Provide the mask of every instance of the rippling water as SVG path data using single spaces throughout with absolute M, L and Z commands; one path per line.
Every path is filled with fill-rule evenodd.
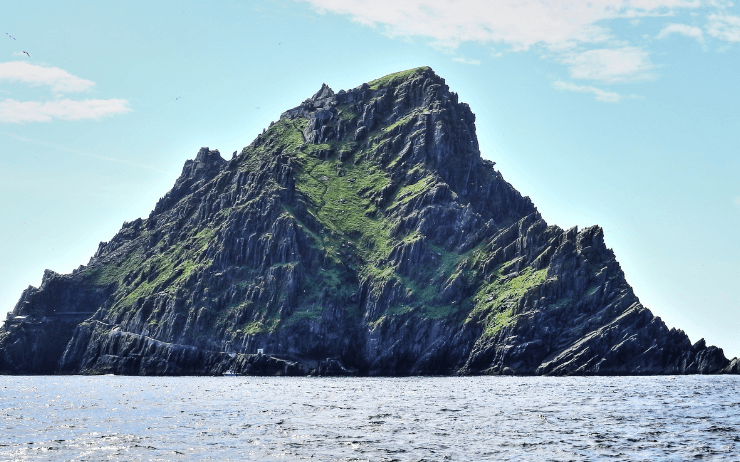
M 500 377 L 435 378 L 276 378 L 234 377 L 208 378 L 76 377 L 70 376 L 22 377 L 0 377 L 0 415 L 3 427 L 0 436 L 0 460 L 367 460 L 371 461 L 470 460 L 740 460 L 740 377 L 720 376 L 584 378 L 522 378 Z

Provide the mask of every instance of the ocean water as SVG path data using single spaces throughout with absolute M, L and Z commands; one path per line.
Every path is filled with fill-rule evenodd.
M 740 460 L 740 376 L 524 378 L 510 377 L 414 378 L 331 378 L 195 377 L 161 378 L 109 376 L 87 377 L 63 376 L 20 377 L 0 376 L 0 461 L 90 461 L 113 460 L 150 461 L 190 460 L 341 461 L 533 461 Z

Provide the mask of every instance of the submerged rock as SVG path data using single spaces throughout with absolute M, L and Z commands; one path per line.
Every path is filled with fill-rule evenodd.
M 147 218 L 126 223 L 111 241 L 102 243 L 88 265 L 66 276 L 47 271 L 40 289 L 28 287 L 0 332 L 0 372 L 20 374 L 42 373 L 180 375 L 235 373 L 257 375 L 402 375 L 433 374 L 572 375 L 738 373 L 737 359 L 729 362 L 720 350 L 701 341 L 693 345 L 682 331 L 669 329 L 637 300 L 599 226 L 567 230 L 545 223 L 528 197 L 521 196 L 479 152 L 473 113 L 430 68 L 420 68 L 394 74 L 337 94 L 324 84 L 314 96 L 288 111 L 229 162 L 216 151 L 203 147 Z

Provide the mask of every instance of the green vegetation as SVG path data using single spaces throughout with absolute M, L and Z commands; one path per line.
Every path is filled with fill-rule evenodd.
M 286 321 L 284 326 L 289 326 L 300 322 L 304 320 L 308 320 L 315 321 L 321 318 L 324 311 L 324 307 L 317 305 L 310 305 L 304 308 L 301 308 L 293 312 L 290 317 Z
M 168 254 L 161 254 L 147 260 L 144 268 L 147 275 L 145 279 L 141 277 L 124 291 L 125 286 L 120 288 L 118 292 L 124 295 L 114 304 L 114 312 L 129 307 L 134 304 L 137 299 L 148 296 L 159 291 L 164 291 L 172 293 L 187 280 L 192 272 L 199 266 L 191 260 L 182 261 L 178 264 L 174 263 Z M 132 286 L 134 290 L 130 290 Z
M 572 306 L 573 302 L 570 298 L 562 298 L 558 300 L 553 304 L 551 306 L 558 309 L 566 308 Z
M 514 321 L 514 317 L 512 315 L 513 309 L 511 307 L 502 312 L 494 313 L 486 319 L 484 335 L 490 338 L 494 336 L 504 327 L 511 325 Z
M 414 75 L 430 69 L 428 66 L 424 66 L 387 75 L 378 79 L 372 81 L 368 83 L 370 89 L 375 90 L 385 87 L 396 85 L 401 82 L 408 79 Z
M 128 254 L 122 261 L 116 263 L 112 263 L 104 265 L 85 268 L 82 273 L 90 277 L 93 282 L 97 284 L 108 284 L 119 281 L 125 276 L 139 270 L 144 260 L 143 252 L 139 249 Z
M 424 317 L 428 319 L 440 319 L 447 318 L 456 313 L 460 311 L 464 311 L 465 304 L 461 302 L 460 306 L 456 306 L 458 304 L 456 303 L 447 304 L 424 305 Z
M 175 244 L 169 244 L 167 239 L 160 240 L 150 256 L 146 256 L 143 251 L 151 233 L 145 230 L 132 244 L 132 250 L 117 262 L 112 262 L 102 265 L 88 267 L 83 271 L 94 283 L 102 285 L 117 283 L 113 311 L 120 311 L 133 305 L 137 299 L 162 291 L 173 293 L 199 268 L 209 266 L 212 261 L 202 258 L 202 254 L 214 238 L 217 229 L 209 226 Z
M 274 331 L 277 327 L 280 321 L 280 317 L 274 317 L 264 321 L 255 321 L 247 324 L 240 329 L 241 333 L 248 334 L 269 333 Z
M 513 323 L 516 318 L 512 315 L 514 307 L 520 298 L 529 290 L 545 282 L 547 269 L 535 271 L 530 268 L 526 268 L 516 276 L 511 278 L 499 275 L 494 281 L 482 285 L 473 297 L 474 307 L 470 313 L 466 322 L 478 319 L 485 327 L 485 335 L 490 337 L 496 334 L 500 329 Z M 501 265 L 499 271 L 507 266 Z
M 375 261 L 386 257 L 390 250 L 388 246 L 389 239 L 390 223 L 378 215 L 377 202 L 382 190 L 390 184 L 390 179 L 382 169 L 370 162 L 355 163 L 357 152 L 351 155 L 343 162 L 336 155 L 326 159 L 320 159 L 310 155 L 317 150 L 331 150 L 335 152 L 352 152 L 354 146 L 350 143 L 334 143 L 330 145 L 317 145 L 311 149 L 295 152 L 300 166 L 297 177 L 296 188 L 309 199 L 314 206 L 309 210 L 325 227 L 328 232 L 316 237 L 319 245 L 335 262 L 341 262 L 339 255 L 348 251 L 359 252 L 365 261 Z
M 384 168 L 375 159 L 374 152 L 377 146 L 367 146 L 358 151 L 356 143 L 334 142 L 326 145 L 306 145 L 292 154 L 298 163 L 296 187 L 310 202 L 309 212 L 324 226 L 324 230 L 317 234 L 304 229 L 314 240 L 315 246 L 323 251 L 331 265 L 322 269 L 318 274 L 308 276 L 308 303 L 318 303 L 317 288 L 321 288 L 333 297 L 344 299 L 350 295 L 345 288 L 356 287 L 356 282 L 351 282 L 346 268 L 341 265 L 350 255 L 360 257 L 355 263 L 350 263 L 349 268 L 362 280 L 371 281 L 371 290 L 377 296 L 386 284 L 395 279 L 401 282 L 419 302 L 419 315 L 436 318 L 443 317 L 455 311 L 457 307 L 443 306 L 433 300 L 438 296 L 439 288 L 427 284 L 419 285 L 414 281 L 401 276 L 384 263 L 395 245 L 402 242 L 411 243 L 421 237 L 413 233 L 389 237 L 395 223 L 382 212 L 400 203 L 405 203 L 422 193 L 435 181 L 432 177 L 424 176 L 414 184 L 403 186 L 392 194 L 387 206 L 381 206 L 379 202 L 384 195 L 384 189 L 391 186 L 391 181 Z M 412 305 L 401 305 L 390 308 L 389 315 L 416 311 Z M 460 257 L 444 252 L 443 266 L 453 266 Z M 319 158 L 314 155 L 318 151 L 335 153 L 326 158 Z M 431 279 L 436 268 L 425 269 Z M 407 123 L 411 118 L 398 121 L 397 126 Z M 444 273 L 450 273 L 452 268 L 445 268 Z M 308 315 L 298 314 L 297 320 Z M 421 173 L 422 166 L 416 168 Z M 345 157 L 342 152 L 351 154 Z
M 436 182 L 434 178 L 430 176 L 425 176 L 413 184 L 404 186 L 397 189 L 392 199 L 392 207 L 397 204 L 403 204 L 408 202 L 422 194 L 428 192 L 429 188 L 433 186 Z
M 401 315 L 412 312 L 415 309 L 412 306 L 404 304 L 397 304 L 390 307 L 386 310 L 386 315 Z
M 351 120 L 358 116 L 358 115 L 351 111 L 350 106 L 349 104 L 344 104 L 336 107 L 339 113 L 339 118 L 344 121 Z
M 525 272 L 513 279 L 500 279 L 483 287 L 472 297 L 454 303 L 441 301 L 442 288 L 453 281 L 466 287 L 478 285 L 478 265 L 486 256 L 480 247 L 461 255 L 444 249 L 412 229 L 406 230 L 395 216 L 406 205 L 430 191 L 441 181 L 422 164 L 407 167 L 406 178 L 416 178 L 408 184 L 402 178 L 393 180 L 388 172 L 405 158 L 399 152 L 392 158 L 386 143 L 395 142 L 399 136 L 409 136 L 421 110 L 412 110 L 387 127 L 381 127 L 369 134 L 365 141 L 339 140 L 321 144 L 306 144 L 302 132 L 308 122 L 304 119 L 282 119 L 274 123 L 243 151 L 238 168 L 239 172 L 259 172 L 273 163 L 277 153 L 290 156 L 297 193 L 305 198 L 306 209 L 297 214 L 292 205 L 284 204 L 281 219 L 291 219 L 322 253 L 321 266 L 301 273 L 300 297 L 289 316 L 278 312 L 278 305 L 284 302 L 287 292 L 274 287 L 279 293 L 269 301 L 256 304 L 234 301 L 219 310 L 215 325 L 228 330 L 228 319 L 253 319 L 238 330 L 245 334 L 271 332 L 303 321 L 321 319 L 328 301 L 347 306 L 349 316 L 361 316 L 350 299 L 361 281 L 369 284 L 372 295 L 379 297 L 388 284 L 398 284 L 405 292 L 404 301 L 390 306 L 374 323 L 379 323 L 394 316 L 411 314 L 428 319 L 440 319 L 455 316 L 462 321 L 481 315 L 490 333 L 510 322 L 510 304 L 527 290 L 543 280 L 545 272 Z M 249 201 L 232 205 L 217 212 L 207 227 L 198 229 L 175 244 L 163 239 L 147 258 L 140 249 L 132 252 L 117 265 L 108 265 L 89 271 L 98 283 L 118 282 L 114 311 L 130 307 L 140 298 L 162 291 L 174 293 L 196 272 L 206 270 L 213 262 L 203 258 L 210 246 L 219 245 L 223 224 L 244 209 L 256 206 L 268 195 L 282 188 L 269 176 L 260 186 L 260 194 Z M 418 265 L 410 276 L 399 273 L 388 261 L 391 253 L 396 246 L 411 246 L 423 239 L 427 249 L 438 256 L 434 262 Z M 261 274 L 257 269 L 242 268 L 231 274 L 239 280 L 231 285 L 241 293 L 265 289 L 264 282 L 246 283 Z M 373 89 L 395 85 L 429 69 L 422 67 L 386 76 L 369 83 Z M 227 288 L 220 288 L 218 293 L 211 292 L 202 298 L 205 305 L 216 309 Z M 349 104 L 337 107 L 342 121 L 358 117 Z M 302 213 L 313 216 L 303 224 L 298 218 Z M 225 180 L 228 172 L 222 172 L 213 182 Z M 226 186 L 229 193 L 238 193 L 234 184 Z M 279 262 L 273 268 L 294 265 Z M 248 310 L 250 315 L 240 314 L 240 310 Z M 141 242 L 149 238 L 142 233 Z
M 306 115 L 313 127 L 323 124 L 321 145 L 308 130 L 306 118 L 280 119 L 263 132 L 231 162 L 193 165 L 193 178 L 181 177 L 150 219 L 128 223 L 92 264 L 81 272 L 45 283 L 44 294 L 26 293 L 38 301 L 31 309 L 49 309 L 71 300 L 70 306 L 94 305 L 103 307 L 87 325 L 97 333 L 86 348 L 101 349 L 106 343 L 97 334 L 113 327 L 196 348 L 199 360 L 179 346 L 152 349 L 148 342 L 111 344 L 111 356 L 93 367 L 136 373 L 170 371 L 195 372 L 196 362 L 213 371 L 226 352 L 251 353 L 263 344 L 271 355 L 299 360 L 298 371 L 317 358 L 336 357 L 362 374 L 391 373 L 503 373 L 507 364 L 515 374 L 570 372 L 568 363 L 526 361 L 532 339 L 545 338 L 551 351 L 534 354 L 582 356 L 576 337 L 595 330 L 601 320 L 629 333 L 632 327 L 612 320 L 637 299 L 628 290 L 605 301 L 602 291 L 613 282 L 622 290 L 626 284 L 609 251 L 593 247 L 585 266 L 578 250 L 601 231 L 577 233 L 543 225 L 530 202 L 511 189 L 489 163 L 481 164 L 470 127 L 461 127 L 471 113 L 450 94 L 440 95 L 439 79 L 430 88 L 420 88 L 431 73 L 424 67 L 385 76 L 370 83 L 374 91 L 354 91 L 322 103 L 321 120 Z M 43 299 L 59 284 L 68 284 L 60 294 L 65 300 Z M 372 123 L 357 131 L 359 113 L 371 115 Z M 494 350 L 514 347 L 505 359 Z M 294 115 L 312 110 L 310 99 Z M 86 349 L 84 336 L 70 343 Z M 165 369 L 148 358 L 168 360 Z M 147 359 L 129 362 L 127 354 Z M 83 349 L 66 356 L 83 357 Z M 476 343 L 474 350 L 457 346 Z
M 415 110 L 401 117 L 391 125 L 377 129 L 368 135 L 368 140 L 369 144 L 373 144 L 374 149 L 382 148 L 383 144 L 390 141 L 397 136 L 410 125 L 412 126 L 416 124 L 417 120 L 418 112 Z M 413 138 L 418 132 L 412 132 L 406 135 L 410 138 Z M 391 162 L 386 168 L 392 168 L 396 162 Z
M 275 148 L 280 147 L 285 151 L 289 151 L 303 144 L 302 130 L 304 129 L 306 123 L 306 119 L 297 119 L 293 120 L 285 119 L 280 119 L 269 127 L 264 134 L 260 135 L 261 139 L 267 140 L 267 142 L 259 147 L 266 151 L 274 151 Z

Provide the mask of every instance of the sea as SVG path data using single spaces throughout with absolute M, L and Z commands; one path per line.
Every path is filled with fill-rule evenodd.
M 672 461 L 705 460 L 740 461 L 740 376 L 596 377 L 449 377 L 355 378 L 55 376 L 0 376 L 0 461 L 496 461 Z

